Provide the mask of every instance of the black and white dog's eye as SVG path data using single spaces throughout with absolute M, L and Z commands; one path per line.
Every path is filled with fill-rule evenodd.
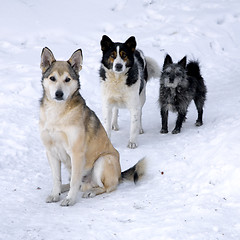
M 65 82 L 69 82 L 71 80 L 68 76 L 65 80 Z
M 50 80 L 54 82 L 55 80 L 56 82 L 56 79 L 53 75 L 52 77 L 51 75 Z
M 114 50 L 110 55 L 111 58 L 115 59 L 116 57 L 116 52 Z
M 122 51 L 121 50 L 120 54 L 123 59 L 126 58 L 126 53 Z

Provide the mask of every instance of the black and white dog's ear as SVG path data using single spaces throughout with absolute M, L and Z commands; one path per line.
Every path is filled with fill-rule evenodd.
M 135 51 L 136 47 L 136 40 L 134 36 L 130 36 L 132 37 L 128 38 L 124 44 L 133 52 Z
M 78 73 L 79 73 L 82 68 L 82 64 L 83 60 L 82 50 L 80 49 L 77 50 L 73 53 L 71 57 L 68 61 L 68 62 L 77 74 Z
M 168 65 L 173 63 L 171 56 L 168 54 L 167 54 L 164 61 L 163 67 L 164 67 Z
M 56 61 L 54 56 L 52 52 L 49 48 L 45 47 L 46 48 L 43 48 L 41 55 L 41 61 L 40 68 L 41 68 L 43 73 L 50 67 L 52 63 Z
M 113 42 L 112 41 L 107 35 L 103 35 L 102 38 L 101 43 L 100 41 L 101 49 L 102 51 L 106 51 L 112 46 Z
M 177 63 L 180 65 L 184 68 L 186 68 L 187 57 L 185 55 L 185 57 Z

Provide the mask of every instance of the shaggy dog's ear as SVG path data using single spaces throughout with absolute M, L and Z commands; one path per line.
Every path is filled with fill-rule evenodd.
M 102 52 L 103 51 L 105 51 L 109 50 L 113 43 L 111 39 L 106 35 L 104 35 L 103 34 L 102 39 L 100 43 Z
M 186 68 L 187 57 L 185 55 L 185 57 L 177 63 L 180 65 L 184 68 Z
M 163 67 L 164 67 L 168 65 L 173 63 L 171 56 L 168 54 L 167 54 L 164 61 Z
M 43 48 L 41 56 L 41 61 L 40 68 L 42 69 L 42 73 L 46 72 L 46 71 L 52 64 L 52 63 L 56 61 L 54 56 L 52 52 L 49 48 L 45 47 L 46 48 Z
M 83 58 L 82 51 L 83 50 L 79 49 L 77 50 L 73 53 L 71 57 L 68 61 L 68 62 L 74 70 L 77 74 L 78 73 L 81 71 L 82 67 Z

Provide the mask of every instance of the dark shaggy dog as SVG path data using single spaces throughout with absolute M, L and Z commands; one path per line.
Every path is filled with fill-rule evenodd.
M 207 90 L 200 72 L 199 62 L 195 61 L 190 61 L 186 66 L 186 56 L 181 60 L 177 63 L 173 63 L 172 58 L 168 55 L 167 55 L 164 62 L 162 74 L 160 80 L 160 88 L 159 103 L 161 108 L 162 126 L 161 133 L 168 133 L 168 111 L 177 112 L 178 114 L 176 125 L 172 133 L 176 134 L 180 132 L 182 124 L 186 117 L 188 107 L 191 101 L 194 100 L 198 113 L 198 117 L 196 121 L 196 126 L 201 126 L 203 123 L 202 119 L 204 102 L 205 102 Z

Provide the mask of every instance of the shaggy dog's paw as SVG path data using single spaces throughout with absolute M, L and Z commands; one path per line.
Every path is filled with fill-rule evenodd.
M 60 199 L 60 195 L 49 195 L 46 199 L 46 203 L 58 202 Z
M 73 199 L 69 198 L 66 198 L 61 202 L 61 206 L 71 206 L 75 204 L 75 202 Z
M 204 124 L 200 121 L 196 121 L 195 126 L 202 126 Z
M 167 134 L 168 132 L 168 130 L 166 129 L 161 129 L 160 133 L 163 134 Z
M 141 128 L 139 131 L 139 134 L 143 134 L 144 132 L 145 131 Z
M 176 134 L 180 133 L 180 129 L 174 129 L 172 132 L 172 134 Z

